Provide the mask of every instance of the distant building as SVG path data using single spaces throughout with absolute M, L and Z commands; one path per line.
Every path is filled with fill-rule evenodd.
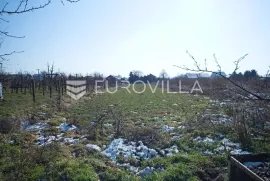
M 36 81 L 42 81 L 44 77 L 44 75 L 42 74 L 34 74 L 33 76 L 32 74 L 32 79 Z
M 186 78 L 192 79 L 203 78 L 208 78 L 211 76 L 207 73 L 187 73 L 183 76 Z
M 227 77 L 226 73 L 224 72 L 213 72 L 210 77 L 213 78 L 218 78 Z
M 117 81 L 118 83 L 118 79 L 114 76 L 110 75 L 104 79 L 108 80 L 107 81 L 109 86 L 110 85 L 115 85 L 116 83 Z
M 198 74 L 194 73 L 186 73 L 185 76 L 185 78 L 194 79 L 198 78 Z
M 197 74 L 198 76 L 198 78 L 209 78 L 211 76 L 207 73 L 201 73 Z

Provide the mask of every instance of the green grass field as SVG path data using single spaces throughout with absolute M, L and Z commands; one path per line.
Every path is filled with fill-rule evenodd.
M 196 143 L 192 140 L 197 137 L 213 137 L 219 132 L 232 139 L 238 141 L 230 127 L 220 126 L 214 126 L 210 124 L 201 124 L 197 117 L 207 111 L 226 113 L 225 109 L 218 105 L 211 103 L 210 99 L 201 95 L 183 94 L 170 94 L 158 89 L 153 94 L 148 87 L 145 92 L 138 94 L 134 92 L 129 93 L 126 89 L 121 89 L 113 94 L 106 93 L 102 94 L 87 94 L 78 101 L 73 100 L 67 95 L 61 96 L 61 106 L 57 107 L 55 102 L 56 92 L 50 100 L 48 93 L 44 96 L 39 91 L 36 96 L 36 103 L 33 103 L 31 94 L 16 93 L 6 92 L 4 101 L 0 101 L 0 120 L 11 117 L 24 121 L 39 113 L 47 114 L 46 119 L 41 119 L 36 115 L 35 122 L 45 122 L 52 126 L 44 130 L 46 134 L 55 135 L 62 133 L 56 128 L 65 120 L 77 126 L 78 130 L 74 132 L 65 132 L 64 137 L 79 137 L 86 135 L 88 140 L 72 145 L 63 145 L 53 144 L 39 148 L 32 143 L 36 137 L 36 131 L 25 132 L 18 130 L 7 135 L 1 133 L 0 152 L 0 179 L 5 180 L 37 180 L 41 178 L 60 180 L 65 175 L 72 180 L 118 180 L 199 180 L 203 178 L 213 179 L 203 171 L 214 168 L 215 177 L 221 175 L 226 181 L 227 153 L 222 154 L 204 155 L 197 149 L 213 151 L 217 147 L 223 146 L 219 143 L 212 144 Z M 142 141 L 148 146 L 157 150 L 177 145 L 179 152 L 169 157 L 159 157 L 148 160 L 121 160 L 125 163 L 131 163 L 141 168 L 150 167 L 157 168 L 161 167 L 165 170 L 161 172 L 154 172 L 151 176 L 142 178 L 133 174 L 129 169 L 117 166 L 107 157 L 100 153 L 87 151 L 84 146 L 89 143 L 100 146 L 109 145 L 116 133 L 116 126 L 120 119 L 120 133 L 116 136 L 133 141 Z M 165 125 L 175 127 L 173 133 L 162 132 L 161 128 Z M 255 142 L 254 145 L 263 149 L 268 150 L 270 146 Z M 182 135 L 178 140 L 171 140 L 172 135 Z M 10 140 L 15 140 L 15 145 L 9 145 Z M 138 85 L 135 90 L 142 90 L 142 86 Z M 77 157 L 72 156 L 74 152 L 79 153 Z M 104 124 L 110 124 L 112 127 L 105 127 Z M 98 126 L 91 127 L 91 122 Z M 176 128 L 180 126 L 186 126 L 186 128 Z

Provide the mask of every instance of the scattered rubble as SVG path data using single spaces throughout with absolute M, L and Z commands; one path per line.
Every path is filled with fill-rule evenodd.
M 78 128 L 74 125 L 66 123 L 61 123 L 59 127 L 60 130 L 63 131 L 72 131 Z
M 46 123 L 41 122 L 39 123 L 33 124 L 31 125 L 29 121 L 25 121 L 27 122 L 22 122 L 21 125 L 21 130 L 28 131 L 30 131 L 41 130 L 49 127 L 50 126 Z
M 199 136 L 197 138 L 193 139 L 194 142 L 198 142 L 198 143 L 202 142 L 207 143 L 214 143 L 214 140 L 211 138 L 207 137 L 203 138 Z
M 93 151 L 101 152 L 101 148 L 99 146 L 92 144 L 88 144 L 85 146 L 87 150 L 88 149 L 90 151 L 94 150 Z
M 117 161 L 117 156 L 119 156 L 121 154 L 127 159 L 132 157 L 138 159 L 149 159 L 153 157 L 157 156 L 157 154 L 156 150 L 152 149 L 151 149 L 146 146 L 140 141 L 138 143 L 134 142 L 130 142 L 124 143 L 127 141 L 124 139 L 120 138 L 118 139 L 114 139 L 111 143 L 107 148 L 107 149 L 102 152 L 103 153 L 107 156 L 111 158 L 113 161 Z
M 213 145 L 214 144 L 221 145 L 212 150 L 206 150 L 198 149 L 198 148 L 196 149 L 202 153 L 202 154 L 207 155 L 219 154 L 223 153 L 227 151 L 230 151 L 230 154 L 234 155 L 245 154 L 250 154 L 250 152 L 245 151 L 241 149 L 241 147 L 239 143 L 235 143 L 226 138 L 221 139 L 219 138 L 224 136 L 222 135 L 217 138 L 211 139 L 213 138 L 205 137 L 203 138 L 199 136 L 197 138 L 193 139 L 194 142 L 201 143 L 209 144 Z
M 107 127 L 112 127 L 114 125 L 110 123 L 104 123 L 104 126 Z
M 169 125 L 165 125 L 162 127 L 162 131 L 165 132 L 170 132 L 174 130 L 175 128 L 176 127 L 167 126 Z
M 138 168 L 137 168 L 133 166 L 128 163 L 120 163 L 118 162 L 118 158 L 120 155 L 124 157 L 124 159 L 128 159 L 132 158 L 138 160 L 136 161 L 143 160 L 147 160 L 155 157 L 166 156 L 172 156 L 177 153 L 179 152 L 179 151 L 176 145 L 175 145 L 170 148 L 168 148 L 160 150 L 156 150 L 148 147 L 144 145 L 142 141 L 135 142 L 126 140 L 121 138 L 117 138 L 119 139 L 114 139 L 111 143 L 102 153 L 109 157 L 115 163 L 120 166 L 124 167 L 128 167 L 132 172 L 138 172 Z M 149 169 L 147 169 L 143 171 L 140 171 L 140 175 L 145 175 L 146 172 L 149 172 Z

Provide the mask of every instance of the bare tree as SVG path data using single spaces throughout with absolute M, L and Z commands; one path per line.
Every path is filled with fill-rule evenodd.
M 225 108 L 226 112 L 228 116 L 232 117 L 233 126 L 231 128 L 238 136 L 240 142 L 243 148 L 247 148 L 251 146 L 251 141 L 261 136 L 263 140 L 269 137 L 270 126 L 269 117 L 270 116 L 269 103 L 270 99 L 268 90 L 264 89 L 263 92 L 258 92 L 254 86 L 257 87 L 256 83 L 259 82 L 264 83 L 268 81 L 269 70 L 266 77 L 259 77 L 249 82 L 243 82 L 245 83 L 238 82 L 230 76 L 228 77 L 222 74 L 222 68 L 214 54 L 214 60 L 217 66 L 218 71 L 213 71 L 208 69 L 206 59 L 204 62 L 204 66 L 201 66 L 197 60 L 193 56 L 187 52 L 193 61 L 195 67 L 191 68 L 184 66 L 175 66 L 185 70 L 197 72 L 204 72 L 213 73 L 219 76 L 221 78 L 215 81 L 225 84 L 223 80 L 229 83 L 229 86 L 221 87 L 220 91 L 214 91 L 213 94 L 217 94 L 218 98 L 224 101 L 225 99 L 225 92 L 229 94 L 230 101 L 227 101 Z M 233 71 L 233 75 L 239 68 L 239 63 L 248 55 L 246 54 L 234 62 L 235 67 Z M 198 122 L 203 123 L 202 120 Z M 232 97 L 235 97 L 232 101 Z
M 218 71 L 209 70 L 207 67 L 207 63 L 206 58 L 204 62 L 204 67 L 202 67 L 194 57 L 187 51 L 187 53 L 194 62 L 194 64 L 195 68 L 191 68 L 184 66 L 186 65 L 181 66 L 173 65 L 184 70 L 186 70 L 196 72 L 205 72 L 212 73 L 216 74 L 226 80 L 237 88 L 241 90 L 243 92 L 247 94 L 247 96 L 235 91 L 237 90 L 233 89 L 230 89 L 230 90 L 243 96 L 248 99 L 253 99 L 265 101 L 270 101 L 270 100 L 268 97 L 255 93 L 247 87 L 243 85 L 238 83 L 235 81 L 230 78 L 232 77 L 226 77 L 226 76 L 222 74 L 222 68 L 217 59 L 214 53 L 213 57 L 218 69 Z M 239 68 L 239 63 L 249 54 L 245 54 L 245 55 L 239 58 L 238 60 L 234 61 L 235 69 L 234 67 L 233 73 L 235 73 Z
M 163 80 L 168 79 L 166 78 L 170 78 L 169 77 L 166 71 L 164 70 L 166 69 L 162 69 L 162 71 L 160 73 L 160 78 Z
M 32 1 L 26 0 L 15 1 L 14 3 L 14 0 L 9 0 L 5 2 L 7 3 L 1 3 L 0 10 L 0 24 L 2 25 L 0 29 L 0 50 L 1 48 L 5 37 L 6 38 L 23 38 L 26 36 L 15 35 L 11 34 L 3 28 L 3 24 L 9 23 L 8 19 L 6 18 L 10 15 L 17 15 L 25 13 L 31 12 L 42 9 L 46 7 L 51 4 L 52 0 L 47 0 L 42 3 L 38 5 L 32 5 L 33 3 Z M 0 53 L 0 62 L 2 62 L 8 60 L 8 58 L 7 57 L 13 54 L 17 53 L 21 53 L 24 51 L 10 51 L 12 52 L 4 53 Z M 59 0 L 64 6 L 64 2 L 74 3 L 79 1 L 81 0 Z

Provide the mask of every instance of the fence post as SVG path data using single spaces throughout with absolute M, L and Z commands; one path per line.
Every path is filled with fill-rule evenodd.
M 58 102 L 59 100 L 58 105 L 62 104 L 61 103 L 61 96 L 60 83 L 60 79 L 58 82 L 58 87 L 57 85 L 58 89 L 58 100 L 59 98 Z
M 0 100 L 3 99 L 3 87 L 1 81 L 0 84 Z
M 35 96 L 35 82 L 36 81 L 32 80 L 32 90 L 33 102 L 35 102 L 36 101 Z

